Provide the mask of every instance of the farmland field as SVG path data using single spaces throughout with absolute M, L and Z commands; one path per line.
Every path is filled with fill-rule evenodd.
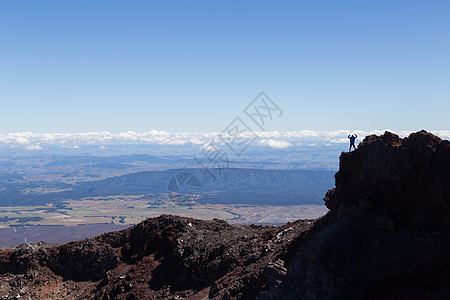
M 300 218 L 314 218 L 324 214 L 328 210 L 322 205 L 272 206 L 263 206 L 236 204 L 204 204 L 194 203 L 186 205 L 170 201 L 162 201 L 168 195 L 118 195 L 105 197 L 90 197 L 77 200 L 70 200 L 56 207 L 51 204 L 40 206 L 24 206 L 4 207 L 0 208 L 0 228 L 4 228 L 18 226 L 55 225 L 74 226 L 84 224 L 97 224 L 102 223 L 122 225 L 133 225 L 147 218 L 165 214 L 171 214 L 204 219 L 218 218 L 237 224 L 257 223 L 274 224 L 282 224 Z M 148 201 L 149 197 L 155 201 Z

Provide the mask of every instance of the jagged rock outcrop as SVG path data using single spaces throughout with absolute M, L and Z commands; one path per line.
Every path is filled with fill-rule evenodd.
M 356 151 L 343 153 L 340 158 L 340 168 L 336 176 L 336 188 L 329 191 L 324 199 L 331 212 L 312 230 L 319 230 L 305 242 L 290 249 L 295 253 L 287 265 L 287 271 L 281 283 L 261 295 L 260 299 L 444 299 L 450 296 L 448 281 L 450 272 L 450 143 L 424 131 L 420 131 L 403 139 L 387 131 L 382 137 L 373 135 L 365 138 Z
M 11 299 L 15 297 L 30 297 L 34 299 L 183 299 L 191 297 L 191 299 L 209 298 L 214 299 L 255 299 L 282 267 L 283 263 L 279 257 L 284 257 L 288 250 L 288 246 L 293 240 L 305 235 L 313 226 L 315 220 L 300 220 L 284 226 L 235 226 L 220 220 L 205 221 L 173 216 L 163 215 L 157 218 L 149 219 L 125 230 L 109 233 L 93 238 L 61 245 L 51 245 L 43 243 L 23 245 L 11 250 L 0 250 L 0 299 Z M 269 265 L 273 265 L 275 271 L 269 272 L 265 269 Z
M 328 193 L 326 199 L 326 205 L 337 218 L 356 210 L 363 209 L 394 219 L 399 224 L 427 229 L 448 229 L 450 225 L 450 219 L 448 215 L 450 204 L 450 142 L 433 135 L 425 131 L 419 131 L 402 140 L 397 135 L 387 132 L 379 137 L 374 135 L 366 137 L 358 147 L 358 151 L 341 154 L 339 172 L 335 175 L 336 181 L 336 188 Z
M 336 176 L 336 188 L 326 193 L 325 202 L 330 211 L 327 215 L 316 220 L 301 220 L 282 226 L 235 226 L 219 220 L 205 221 L 166 215 L 144 221 L 128 229 L 62 245 L 51 245 L 43 243 L 24 245 L 11 249 L 0 250 L 0 299 L 26 298 L 37 299 L 289 299 L 444 299 L 450 296 L 450 257 L 450 143 L 422 130 L 404 139 L 388 132 L 381 136 L 367 136 L 356 151 L 341 153 L 340 169 Z

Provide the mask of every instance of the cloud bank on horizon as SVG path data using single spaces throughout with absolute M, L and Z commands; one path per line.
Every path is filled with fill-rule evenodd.
M 185 133 L 174 133 L 163 131 L 152 130 L 147 132 L 138 132 L 130 131 L 117 133 L 105 132 L 65 133 L 41 133 L 23 132 L 4 134 L 0 134 L 0 146 L 5 147 L 21 148 L 27 150 L 41 150 L 48 146 L 59 146 L 63 148 L 76 149 L 81 145 L 104 145 L 127 144 L 145 144 L 182 146 L 183 145 L 196 145 L 200 146 L 212 143 L 221 143 L 221 133 L 217 132 L 201 133 L 183 132 Z M 372 134 L 380 135 L 387 130 L 374 130 L 370 131 L 350 130 L 321 131 L 303 130 L 300 131 L 294 131 L 280 132 L 276 131 L 256 132 L 257 138 L 254 143 L 256 146 L 280 149 L 294 147 L 328 145 L 348 143 L 347 134 L 356 133 L 360 141 L 366 136 Z M 450 131 L 446 130 L 432 132 L 444 139 L 450 139 Z M 403 137 L 407 136 L 414 131 L 401 131 L 399 132 L 391 131 Z M 248 132 L 246 135 L 254 137 L 254 133 Z

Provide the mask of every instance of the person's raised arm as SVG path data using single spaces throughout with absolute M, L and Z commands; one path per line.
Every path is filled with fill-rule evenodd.
M 355 138 L 357 138 L 357 134 L 355 134 Z
M 350 139 L 350 135 L 348 135 L 349 140 Z

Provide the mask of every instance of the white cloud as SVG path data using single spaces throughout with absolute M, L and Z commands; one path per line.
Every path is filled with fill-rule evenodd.
M 33 145 L 29 144 L 31 145 L 27 145 L 23 148 L 26 150 L 42 150 L 43 148 L 41 146 L 37 145 Z
M 260 143 L 261 145 L 266 146 L 273 148 L 281 149 L 286 148 L 293 146 L 290 142 L 285 141 L 281 140 L 276 140 L 272 139 L 266 140 L 264 139 L 260 141 Z
M 69 149 L 78 149 L 81 147 L 78 145 L 61 145 L 62 148 Z

